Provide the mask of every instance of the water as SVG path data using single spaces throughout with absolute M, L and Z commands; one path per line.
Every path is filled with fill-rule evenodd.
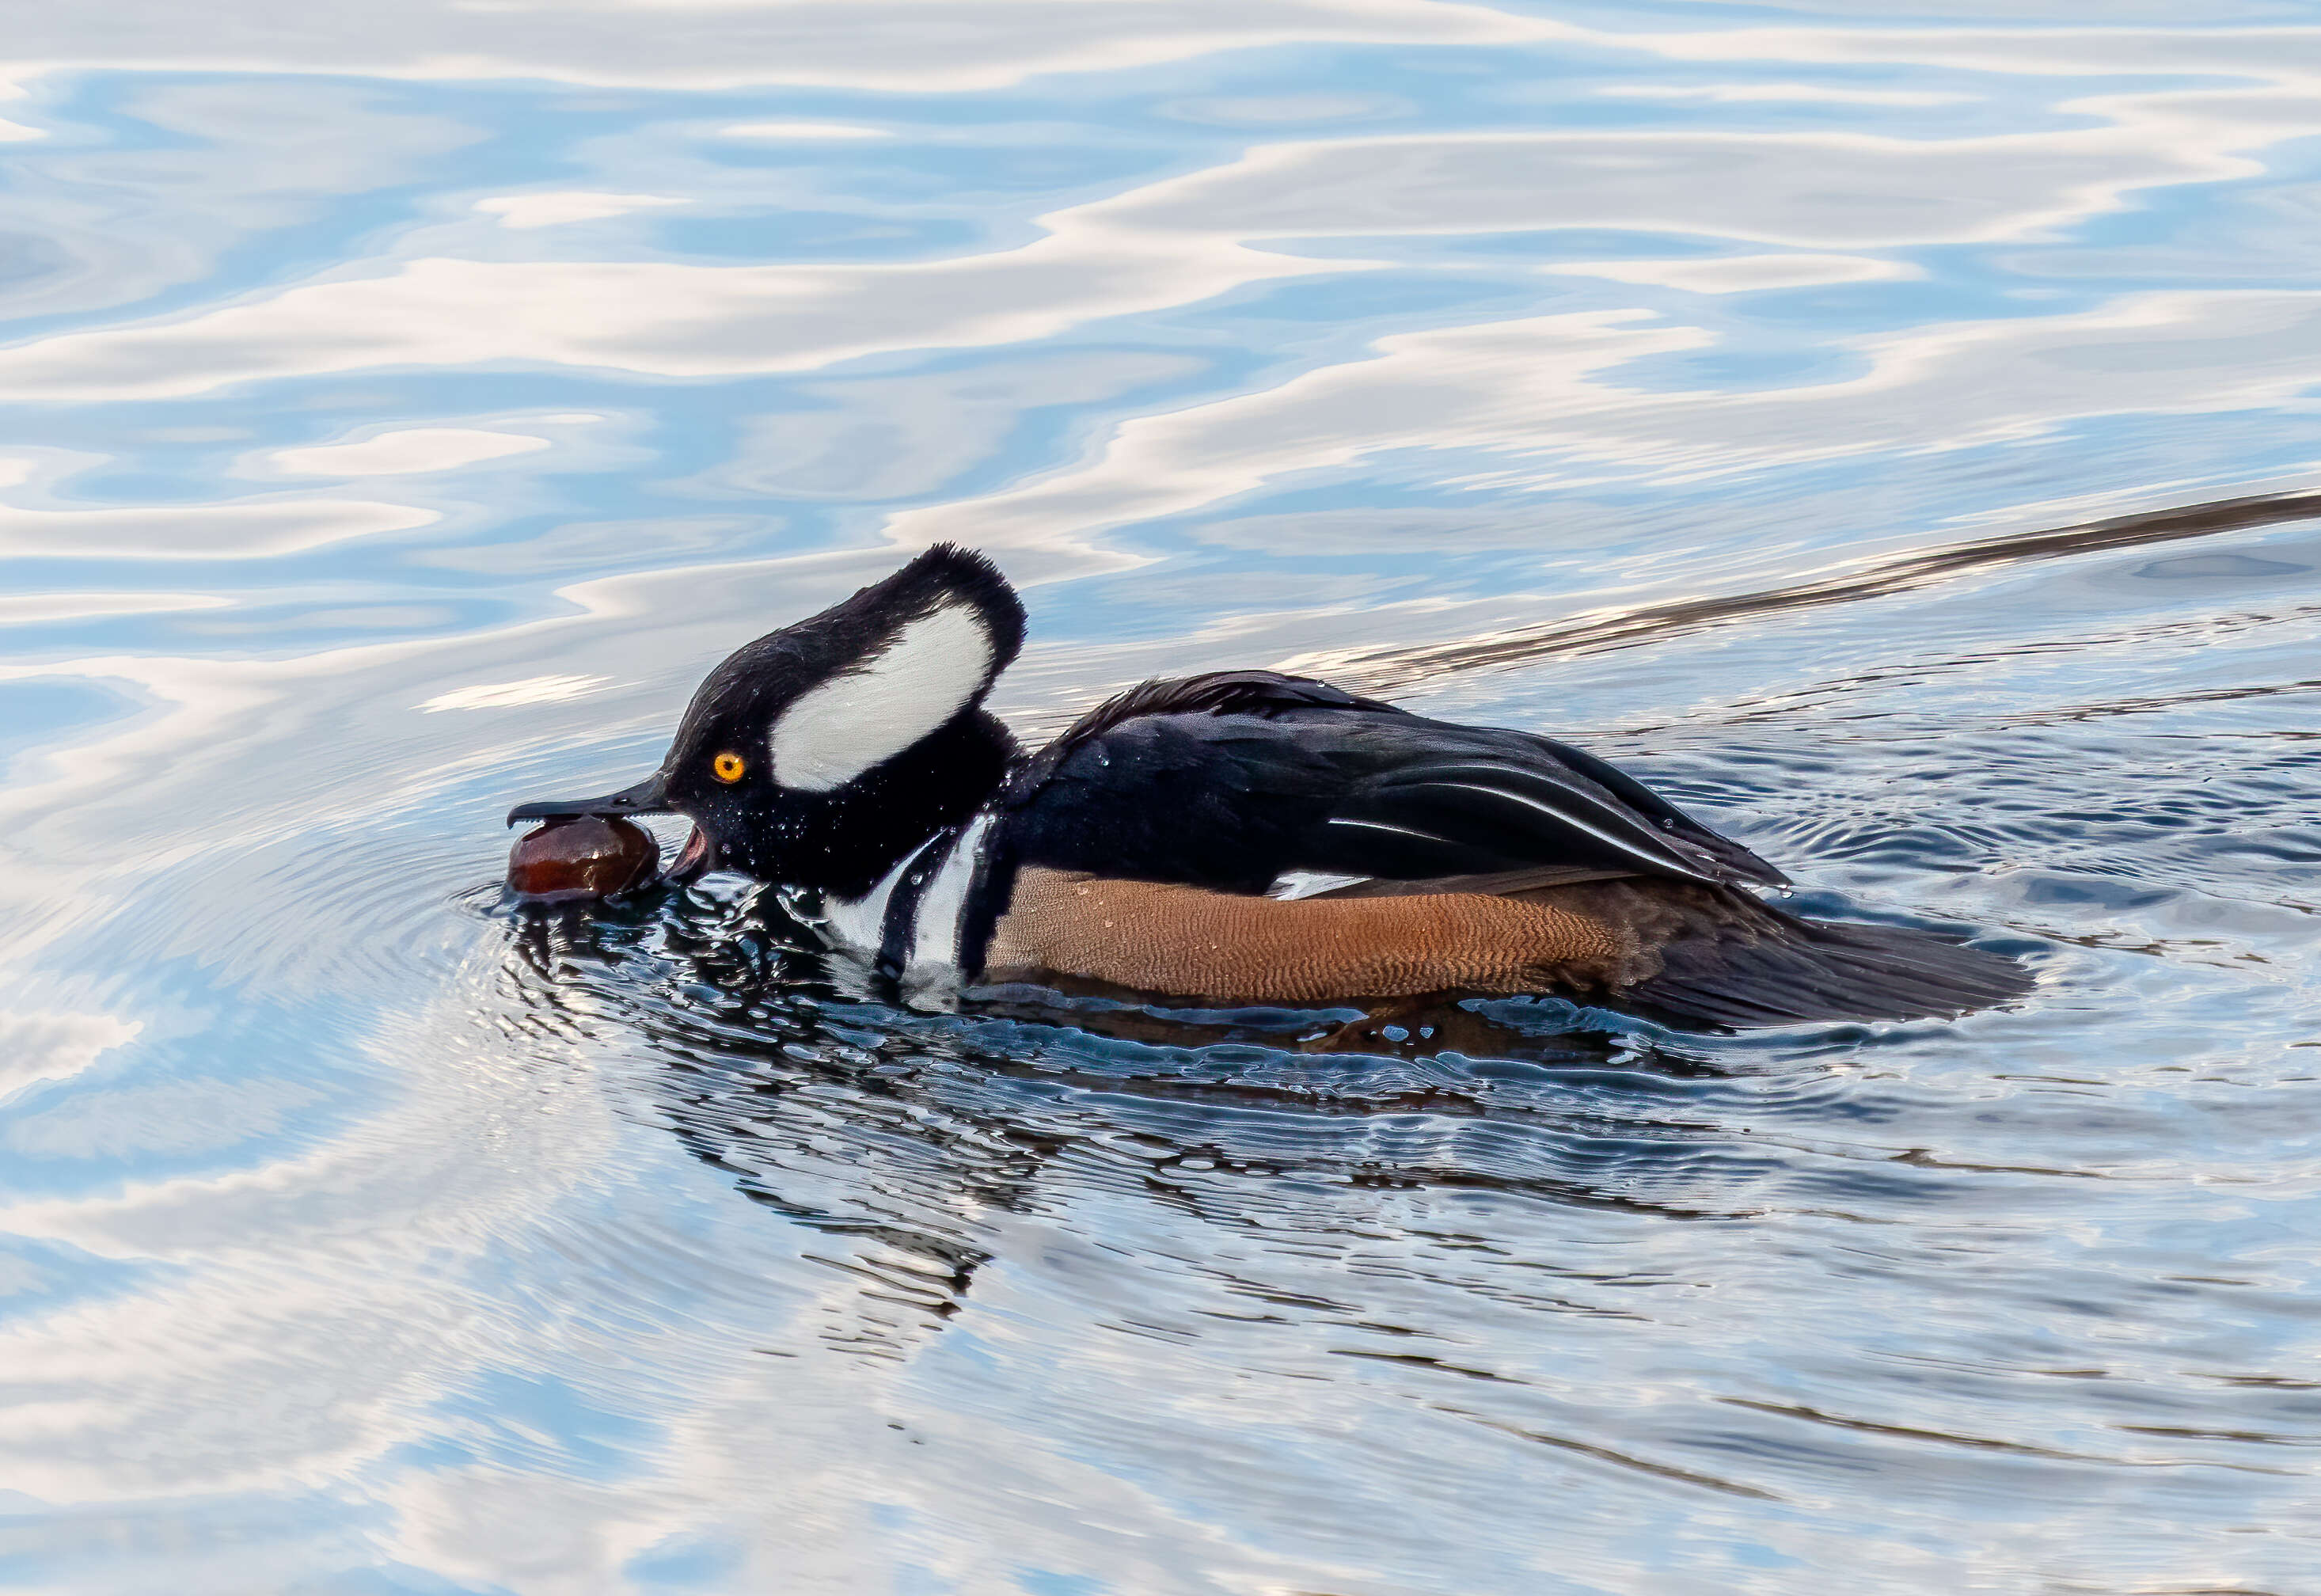
M 1587 0 L 458 5 L 186 7 L 105 0 L 12 16 L 0 272 L 0 1581 L 52 1592 L 1004 1592 L 1011 1595 L 2321 1591 L 2316 967 L 2321 506 L 2163 513 L 2321 485 L 2309 389 L 2321 379 L 2321 17 L 2289 0 L 1588 5 Z M 1024 586 L 1036 640 L 998 706 L 1033 733 L 1147 673 L 1288 661 L 1444 715 L 1553 730 L 1616 757 L 1790 869 L 1807 907 L 1993 930 L 2041 969 L 2033 1002 L 1955 1023 L 1688 1035 L 1549 1002 L 1486 1004 L 1439 1037 L 1373 1054 L 1300 1052 L 1314 1017 L 992 1005 L 927 1017 L 838 997 L 734 880 L 647 909 L 527 922 L 497 904 L 508 801 L 621 785 L 647 767 L 705 665 L 947 536 L 988 548 Z

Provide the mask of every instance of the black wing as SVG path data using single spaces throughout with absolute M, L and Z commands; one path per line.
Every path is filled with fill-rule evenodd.
M 1781 873 L 1742 846 L 1712 832 L 1603 761 L 1530 734 L 1438 723 L 1304 679 L 1247 670 L 1144 685 L 1094 711 L 1023 767 L 1002 797 L 1012 862 L 1261 892 L 1288 871 L 1407 880 L 1552 868 L 1606 874 L 1649 874 L 1730 884 L 1784 885 Z

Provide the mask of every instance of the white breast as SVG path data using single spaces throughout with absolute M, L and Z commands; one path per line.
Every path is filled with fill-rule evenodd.
M 884 946 L 887 924 L 897 891 L 913 872 L 930 872 L 915 907 L 904 962 L 906 974 L 918 969 L 949 970 L 959 965 L 967 906 L 983 864 L 994 816 L 978 815 L 953 841 L 933 838 L 905 858 L 865 896 L 857 899 L 826 898 L 818 926 L 832 944 L 858 954 L 875 958 Z
M 817 927 L 835 945 L 875 957 L 883 944 L 885 924 L 892 897 L 905 878 L 940 839 L 931 839 L 906 857 L 863 898 L 851 899 L 825 897 Z
M 920 897 L 906 966 L 934 965 L 956 967 L 960 964 L 965 914 L 971 889 L 981 870 L 993 816 L 978 815 L 965 829 Z

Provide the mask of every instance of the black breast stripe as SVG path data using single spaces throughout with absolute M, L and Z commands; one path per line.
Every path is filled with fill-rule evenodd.
M 960 919 L 956 961 L 965 979 L 979 978 L 997 923 L 1011 900 L 1021 856 L 1003 816 L 988 833 L 968 890 Z
M 913 952 L 918 912 L 928 884 L 933 880 L 959 841 L 959 828 L 952 827 L 931 839 L 918 852 L 891 893 L 885 907 L 876 967 L 879 974 L 893 978 L 902 975 Z

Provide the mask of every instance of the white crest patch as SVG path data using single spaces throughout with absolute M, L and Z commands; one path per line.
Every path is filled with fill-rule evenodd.
M 929 734 L 959 712 L 983 688 L 996 657 L 992 641 L 977 611 L 965 604 L 951 604 L 905 625 L 884 652 L 801 695 L 777 718 L 769 734 L 773 779 L 785 788 L 824 793 L 844 785 Z

